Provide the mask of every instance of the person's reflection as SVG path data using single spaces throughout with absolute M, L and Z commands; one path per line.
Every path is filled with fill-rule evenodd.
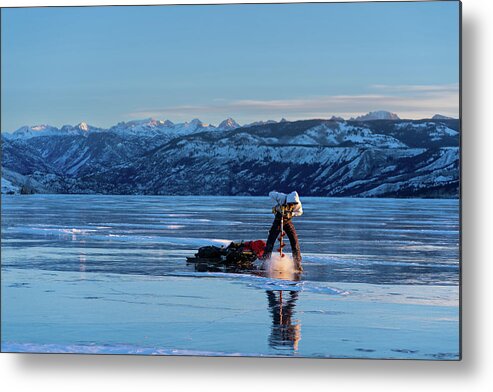
M 299 340 L 301 339 L 301 326 L 298 322 L 298 320 L 292 320 L 293 313 L 298 297 L 298 291 L 270 291 L 266 291 L 269 308 L 272 318 L 272 324 L 271 333 L 269 337 L 269 345 L 275 349 L 291 349 L 297 352 Z

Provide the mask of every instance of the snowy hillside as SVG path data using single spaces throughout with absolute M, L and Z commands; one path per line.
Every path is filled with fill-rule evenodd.
M 345 121 L 340 119 L 267 122 L 240 127 L 233 119 L 224 120 L 218 127 L 202 123 L 199 119 L 179 124 L 159 120 L 147 119 L 139 121 L 123 122 L 105 130 L 82 123 L 74 127 L 25 127 L 2 139 L 3 192 L 19 193 L 14 190 L 23 188 L 25 192 L 134 194 L 173 194 L 264 195 L 273 189 L 284 191 L 296 189 L 305 195 L 330 196 L 393 197 L 457 197 L 459 178 L 459 120 L 363 120 Z

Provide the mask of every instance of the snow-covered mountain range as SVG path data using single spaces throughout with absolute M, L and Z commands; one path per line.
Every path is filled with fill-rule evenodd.
M 266 195 L 270 190 L 287 191 L 295 189 L 304 195 L 325 196 L 392 197 L 457 197 L 459 184 L 459 121 L 454 119 L 403 120 L 370 113 L 365 118 L 346 121 L 340 118 L 295 121 L 261 122 L 241 126 L 229 117 L 216 127 L 197 120 L 178 124 L 167 121 L 150 119 L 120 123 L 108 129 L 96 128 L 85 123 L 58 128 L 45 125 L 22 128 L 11 134 L 2 134 L 2 193 L 36 192 L 71 193 L 209 195 Z

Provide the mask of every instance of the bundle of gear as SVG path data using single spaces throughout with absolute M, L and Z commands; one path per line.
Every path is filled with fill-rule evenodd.
M 187 263 L 195 263 L 195 269 L 200 272 L 209 271 L 226 271 L 230 272 L 250 270 L 256 270 L 260 268 L 254 262 L 263 257 L 266 244 L 263 240 L 254 240 L 256 241 L 238 242 L 231 242 L 227 247 L 209 246 L 200 247 L 194 257 L 187 257 Z

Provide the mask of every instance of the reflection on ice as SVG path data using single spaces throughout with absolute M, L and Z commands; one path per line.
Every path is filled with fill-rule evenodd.
M 272 348 L 279 349 L 289 349 L 295 352 L 298 350 L 298 345 L 301 338 L 301 325 L 298 320 L 293 320 L 293 312 L 299 295 L 297 291 L 289 291 L 285 292 L 281 291 L 266 291 L 270 314 L 271 312 L 272 322 L 271 332 L 269 338 L 269 344 Z

